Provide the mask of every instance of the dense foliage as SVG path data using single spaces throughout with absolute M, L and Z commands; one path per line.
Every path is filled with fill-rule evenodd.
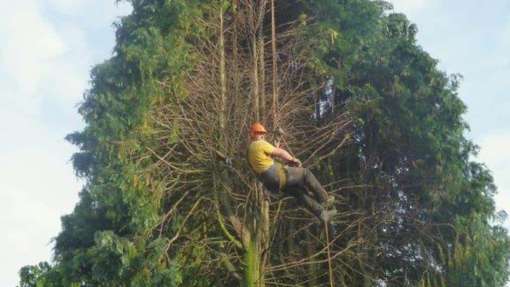
M 237 1 L 173 0 L 130 0 L 134 12 L 117 23 L 116 44 L 113 57 L 91 70 L 92 85 L 79 109 L 87 127 L 66 137 L 81 149 L 72 157 L 76 173 L 87 181 L 74 212 L 62 218 L 62 231 L 55 239 L 54 263 L 23 267 L 20 287 L 41 286 L 237 286 L 328 286 L 328 266 L 323 259 L 321 230 L 311 216 L 287 203 L 272 202 L 266 214 L 272 219 L 264 221 L 263 205 L 249 204 L 257 200 L 240 179 L 227 180 L 225 168 L 215 163 L 209 146 L 228 154 L 244 149 L 246 124 L 259 117 L 275 126 L 261 104 L 254 113 L 248 94 L 257 93 L 252 78 L 237 75 L 252 75 L 243 59 L 255 50 L 262 51 L 261 66 L 265 66 L 264 48 L 250 49 L 250 34 L 235 31 L 257 16 Z M 435 60 L 416 43 L 417 28 L 402 14 L 389 13 L 391 6 L 383 1 L 357 0 L 293 0 L 276 2 L 276 22 L 280 51 L 278 62 L 284 68 L 287 55 L 300 55 L 300 78 L 287 77 L 287 87 L 294 83 L 316 93 L 316 110 L 308 111 L 305 103 L 288 117 L 289 145 L 294 151 L 313 141 L 291 128 L 305 121 L 316 127 L 324 127 L 346 114 L 351 120 L 345 136 L 350 142 L 339 150 L 329 141 L 325 146 L 334 153 L 303 152 L 300 156 L 324 159 L 314 164 L 314 170 L 337 198 L 339 236 L 333 244 L 333 273 L 335 286 L 446 286 L 480 287 L 504 286 L 508 278 L 510 247 L 507 231 L 500 226 L 493 199 L 496 189 L 489 171 L 483 165 L 472 160 L 478 148 L 463 136 L 468 126 L 461 118 L 466 108 L 456 93 L 462 77 L 441 72 Z M 210 98 L 190 103 L 187 99 L 207 94 L 208 90 L 197 88 L 198 83 L 216 83 L 210 94 L 235 95 L 236 103 L 228 107 L 229 115 Z M 209 141 L 207 145 L 197 139 L 190 119 L 182 120 L 197 105 L 205 108 L 189 118 L 221 116 L 217 125 L 212 118 L 208 127 L 195 126 Z M 273 87 L 268 79 L 271 73 L 258 66 L 254 77 L 262 82 L 262 94 Z M 271 241 L 252 235 L 245 239 L 242 233 L 260 231 L 260 222 L 268 225 Z M 259 279 L 250 278 L 251 262 L 258 264 Z M 209 60 L 218 64 L 208 70 L 202 65 Z M 223 129 L 230 130 L 231 141 L 221 136 Z M 205 153 L 194 149 L 194 143 L 203 143 Z M 270 29 L 261 28 L 258 36 L 271 35 Z M 297 71 L 294 61 L 286 71 Z M 230 204 L 231 197 L 234 211 L 221 206 Z M 240 104 L 244 96 L 248 100 L 246 106 Z M 254 5 L 266 1 L 246 1 Z M 248 172 L 241 179 L 251 180 Z

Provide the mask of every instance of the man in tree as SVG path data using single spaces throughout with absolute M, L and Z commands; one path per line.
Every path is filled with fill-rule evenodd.
M 334 210 L 327 211 L 327 205 L 333 205 L 334 197 L 330 197 L 316 178 L 309 169 L 303 168 L 301 162 L 286 151 L 278 147 L 273 146 L 264 139 L 267 132 L 264 126 L 259 123 L 254 123 L 250 129 L 251 142 L 248 148 L 248 161 L 250 166 L 258 178 L 270 192 L 275 193 L 283 192 L 285 194 L 291 195 L 320 219 L 326 223 L 330 221 L 331 216 L 337 211 Z M 274 160 L 274 158 L 278 159 L 287 164 Z

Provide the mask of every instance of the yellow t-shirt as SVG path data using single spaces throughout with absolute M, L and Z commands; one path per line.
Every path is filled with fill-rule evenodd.
M 258 140 L 253 142 L 249 145 L 248 152 L 248 160 L 250 165 L 254 171 L 258 174 L 260 174 L 267 170 L 274 164 L 274 161 L 270 154 L 274 151 L 275 147 L 266 141 L 264 140 Z

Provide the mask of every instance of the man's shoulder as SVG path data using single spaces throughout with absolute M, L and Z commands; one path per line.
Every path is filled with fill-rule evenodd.
M 252 141 L 249 146 L 249 149 L 258 149 L 266 147 L 274 147 L 270 143 L 265 140 L 255 140 L 257 141 Z
M 254 140 L 256 141 L 252 141 L 250 145 L 257 146 L 271 145 L 270 143 L 265 140 Z

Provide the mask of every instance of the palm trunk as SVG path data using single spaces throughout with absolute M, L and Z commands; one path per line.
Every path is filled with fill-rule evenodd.
M 264 19 L 266 8 L 266 0 L 262 0 L 259 9 L 260 9 L 259 14 L 258 20 L 259 26 L 258 37 L 258 54 L 260 77 L 259 83 L 260 85 L 259 91 L 260 105 L 260 115 L 264 118 L 266 110 L 265 87 L 265 48 L 264 25 Z
M 221 3 L 220 14 L 220 32 L 219 38 L 220 60 L 220 106 L 219 121 L 220 129 L 223 130 L 225 129 L 226 97 L 227 88 L 226 79 L 226 67 L 225 52 L 224 29 L 224 18 L 223 3 Z
M 257 31 L 256 8 L 253 2 L 250 11 L 251 33 L 251 38 L 252 66 L 253 64 L 252 71 L 252 89 L 253 109 L 255 116 L 255 121 L 260 121 L 259 84 L 259 71 L 258 64 L 259 66 L 258 54 L 259 56 L 257 37 Z
M 245 247 L 245 265 L 246 263 L 245 272 L 245 287 L 261 287 L 265 286 L 264 283 L 263 273 L 261 271 L 260 266 L 261 266 L 259 249 L 257 247 L 256 240 L 252 239 L 249 245 Z
M 278 127 L 277 111 L 278 111 L 278 94 L 277 71 L 278 71 L 277 66 L 276 33 L 275 7 L 275 0 L 271 0 L 271 32 L 272 54 L 272 104 L 273 122 L 273 126 Z
M 255 189 L 255 199 L 260 213 L 252 218 L 257 218 L 252 227 L 250 242 L 245 246 L 246 274 L 246 286 L 253 287 L 265 287 L 264 272 L 266 268 L 269 245 L 269 228 L 270 224 L 269 215 L 269 204 L 264 195 L 263 190 L 260 184 L 256 184 Z M 264 84 L 264 56 L 263 19 L 265 12 L 265 0 L 262 0 L 261 5 L 252 5 L 251 15 L 253 16 L 251 29 L 252 59 L 252 88 L 253 92 L 252 96 L 254 101 L 253 112 L 257 121 L 260 121 L 264 112 L 265 101 Z

